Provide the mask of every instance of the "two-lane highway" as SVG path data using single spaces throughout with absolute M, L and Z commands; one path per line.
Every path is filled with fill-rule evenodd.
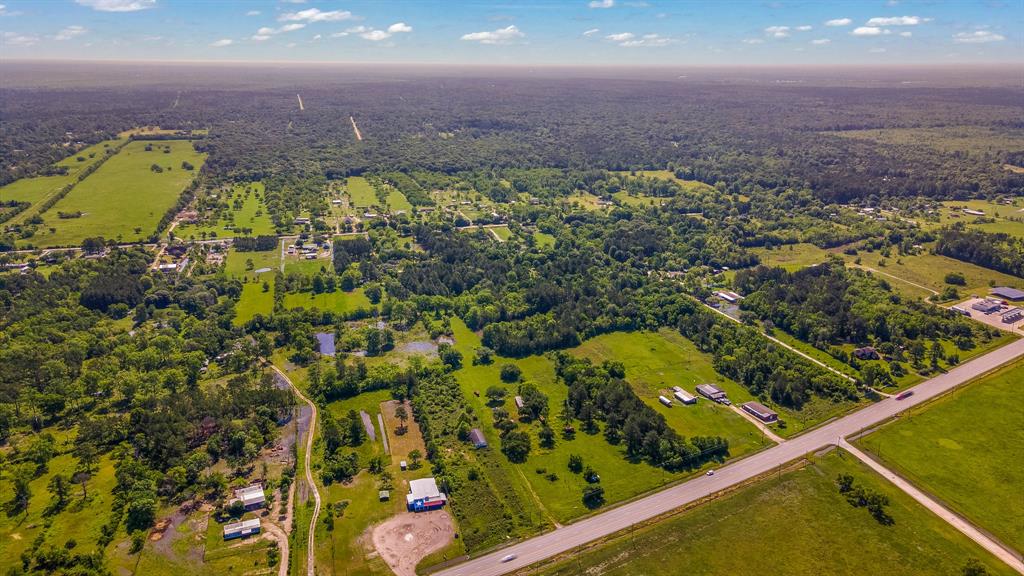
M 968 362 L 912 388 L 914 394 L 903 400 L 887 398 L 771 448 L 722 467 L 712 476 L 701 476 L 580 521 L 438 572 L 438 576 L 499 576 L 568 551 L 594 540 L 617 532 L 779 468 L 785 464 L 828 445 L 838 444 L 841 439 L 885 421 L 907 409 L 949 391 L 962 384 L 1024 355 L 1024 338 Z M 515 559 L 502 563 L 502 558 L 514 553 Z

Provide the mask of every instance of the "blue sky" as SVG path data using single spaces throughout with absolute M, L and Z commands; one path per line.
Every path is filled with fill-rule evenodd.
M 301 0 L 234 1 L 224 0 L 0 0 L 0 58 L 23 58 L 434 63 L 456 64 L 647 65 L 813 65 L 990 62 L 1024 62 L 1024 0 L 814 2 L 798 1 L 725 0 L 716 2 L 645 0 L 492 1 L 390 0 L 365 1 Z

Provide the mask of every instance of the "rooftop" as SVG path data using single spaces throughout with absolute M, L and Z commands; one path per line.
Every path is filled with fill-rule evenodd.
M 1011 300 L 1017 300 L 1024 299 L 1024 291 L 1010 287 L 996 287 L 991 290 L 991 294 Z

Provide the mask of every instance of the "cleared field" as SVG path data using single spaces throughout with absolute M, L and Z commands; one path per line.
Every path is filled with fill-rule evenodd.
M 879 272 L 877 276 L 890 284 L 895 290 L 912 297 L 926 297 L 932 295 L 927 289 L 942 292 L 949 284 L 945 284 L 945 275 L 950 272 L 960 272 L 965 278 L 965 286 L 954 286 L 962 296 L 973 294 L 986 295 L 990 286 L 1019 285 L 1024 283 L 1020 279 L 1006 274 L 940 255 L 924 253 L 912 256 L 900 256 L 893 254 L 887 259 L 877 252 L 862 252 L 855 256 L 841 254 L 846 261 L 851 264 L 859 257 L 862 266 L 873 268 Z M 888 275 L 907 281 L 902 282 Z
M 1024 483 L 1024 415 L 1018 402 L 1024 383 L 1024 362 L 1017 362 L 979 380 L 967 387 L 926 405 L 916 408 L 904 417 L 859 440 L 858 444 L 870 451 L 892 468 L 979 525 L 1016 550 L 1024 550 L 1024 500 L 1019 492 Z
M 800 243 L 781 246 L 772 249 L 756 248 L 750 250 L 757 255 L 764 266 L 781 267 L 789 271 L 793 271 L 826 261 L 829 255 L 828 251 L 807 243 Z
M 538 231 L 533 232 L 533 236 L 536 242 L 536 246 L 543 249 L 549 248 L 555 246 L 555 237 L 550 234 Z
M 211 237 L 229 237 L 238 235 L 242 228 L 252 229 L 248 234 L 254 236 L 275 234 L 275 228 L 261 199 L 265 188 L 261 181 L 247 185 L 243 184 L 235 185 L 228 200 L 232 207 L 228 209 L 229 213 L 229 218 L 221 218 L 201 224 L 182 224 L 176 227 L 175 233 L 179 238 L 196 239 Z M 235 198 L 241 199 L 241 204 L 236 210 L 232 204 Z M 245 194 L 248 187 L 252 192 Z
M 374 187 L 363 177 L 356 177 L 355 176 L 347 178 L 347 191 L 350 199 L 350 203 L 355 207 L 364 208 L 377 205 L 380 203 L 377 197 Z
M 308 309 L 317 308 L 323 311 L 329 311 L 337 313 L 345 313 L 360 309 L 374 308 L 361 289 L 357 289 L 350 292 L 339 291 L 316 294 L 311 292 L 293 293 L 285 294 L 284 305 L 286 309 L 299 307 Z
M 979 558 L 991 574 L 1013 574 L 1003 564 L 847 454 L 834 451 L 794 471 L 769 478 L 655 524 L 622 535 L 613 541 L 529 572 L 551 576 L 579 575 L 634 575 L 657 576 L 733 574 L 846 575 L 880 574 L 913 576 L 958 574 L 969 558 Z M 880 525 L 864 508 L 853 508 L 837 490 L 836 478 L 840 474 L 851 474 L 858 485 L 888 496 L 892 504 L 886 508 L 895 521 L 891 526 Z
M 75 181 L 81 171 L 99 162 L 104 156 L 106 150 L 120 142 L 116 140 L 107 140 L 83 149 L 59 162 L 55 166 L 67 168 L 67 175 L 41 176 L 20 179 L 0 188 L 0 202 L 15 201 L 28 202 L 34 206 L 58 192 L 65 186 Z M 26 215 L 36 213 L 31 207 L 8 222 L 12 225 L 24 219 Z
M 512 233 L 507 226 L 497 226 L 489 228 L 490 231 L 499 241 L 504 242 L 508 241 L 512 237 Z
M 229 252 L 225 262 L 225 273 L 230 277 L 243 280 L 242 294 L 235 308 L 236 315 L 234 321 L 237 326 L 243 324 L 257 314 L 269 315 L 273 310 L 273 299 L 275 280 L 275 273 L 279 270 L 280 260 L 280 251 L 276 249 L 271 251 L 259 252 L 239 252 L 232 247 Z M 268 269 L 270 271 L 258 273 L 255 270 Z M 263 288 L 263 282 L 267 282 L 267 290 Z
M 643 171 L 636 171 L 635 175 L 653 178 L 658 178 L 672 181 L 678 184 L 685 190 L 690 192 L 713 191 L 713 187 L 700 181 L 679 179 L 675 176 L 674 172 L 667 170 L 647 170 Z M 627 176 L 631 174 L 630 172 L 621 172 L 619 173 Z
M 699 401 L 697 406 L 664 408 L 646 390 L 655 390 L 661 379 L 686 386 L 689 381 L 711 381 L 716 379 L 704 377 L 710 368 L 710 359 L 696 351 L 688 341 L 680 342 L 663 333 L 618 333 L 595 338 L 568 352 L 600 361 L 609 357 L 626 362 L 626 375 L 641 397 L 662 411 L 672 426 L 684 436 L 720 434 L 730 439 L 730 454 L 735 456 L 757 449 L 762 439 L 757 429 L 738 415 L 715 404 Z M 624 447 L 610 445 L 601 434 L 589 435 L 579 431 L 571 440 L 559 435 L 553 448 L 541 448 L 537 434 L 539 427 L 534 424 L 526 428 L 531 434 L 533 447 L 527 462 L 516 465 L 499 455 L 497 459 L 515 481 L 525 483 L 527 503 L 542 507 L 555 521 L 564 522 L 589 513 L 580 496 L 587 482 L 567 469 L 569 455 L 577 454 L 600 474 L 607 502 L 612 503 L 627 499 L 689 475 L 694 472 L 668 472 L 643 462 L 627 459 Z M 461 322 L 453 320 L 456 346 L 465 357 L 464 367 L 455 374 L 482 423 L 481 429 L 493 447 L 500 446 L 499 433 L 493 427 L 493 417 L 484 394 L 488 386 L 499 385 L 510 391 L 504 407 L 515 414 L 511 398 L 517 387 L 500 383 L 500 367 L 506 363 L 514 363 L 522 369 L 523 380 L 535 384 L 548 396 L 551 418 L 555 418 L 568 394 L 567 387 L 555 381 L 553 363 L 546 356 L 532 356 L 516 360 L 498 357 L 489 365 L 471 365 L 473 350 L 480 345 L 480 339 Z M 625 342 L 639 343 L 623 351 L 618 348 Z M 557 476 L 553 481 L 547 477 L 550 472 Z
M 1013 205 L 1000 204 L 982 200 L 954 201 L 947 201 L 942 203 L 943 207 L 939 218 L 940 224 L 946 225 L 961 221 L 973 228 L 992 233 L 1004 233 L 1019 237 L 1024 237 L 1024 198 L 1017 198 Z M 984 211 L 984 216 L 976 216 L 963 213 L 963 208 Z
M 840 131 L 826 133 L 840 137 L 867 140 L 889 144 L 923 146 L 946 152 L 967 151 L 979 153 L 991 153 L 1024 149 L 1024 130 L 1007 128 L 998 130 L 979 126 L 950 126 L 939 128 L 896 128 Z
M 620 203 L 632 206 L 640 206 L 657 207 L 663 205 L 669 198 L 640 195 L 631 195 L 624 191 L 613 193 L 613 198 Z
M 195 151 L 188 141 L 171 141 L 155 143 L 139 141 L 130 143 L 77 186 L 43 215 L 46 222 L 31 240 L 33 244 L 44 246 L 78 245 L 87 237 L 100 236 L 125 242 L 142 240 L 155 232 L 156 225 L 167 210 L 175 203 L 182 191 L 191 181 L 205 160 L 205 155 Z M 82 212 L 80 217 L 63 219 L 58 217 L 58 212 L 71 213 Z M 184 161 L 194 165 L 194 170 L 184 170 L 181 166 Z M 151 165 L 160 165 L 162 172 L 152 170 Z M 152 151 L 144 150 L 152 144 Z
M 387 188 L 388 194 L 386 200 L 387 205 L 390 210 L 395 212 L 402 211 L 408 213 L 412 211 L 413 207 L 403 193 L 396 188 L 389 186 Z
M 600 198 L 597 196 L 588 192 L 578 191 L 562 200 L 566 203 L 583 210 L 592 211 L 604 210 L 606 208 L 600 202 Z

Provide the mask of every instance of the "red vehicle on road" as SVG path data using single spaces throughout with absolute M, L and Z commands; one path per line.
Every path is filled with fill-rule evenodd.
M 903 392 L 896 396 L 896 400 L 903 400 L 913 395 L 914 392 L 912 390 L 908 390 Z

